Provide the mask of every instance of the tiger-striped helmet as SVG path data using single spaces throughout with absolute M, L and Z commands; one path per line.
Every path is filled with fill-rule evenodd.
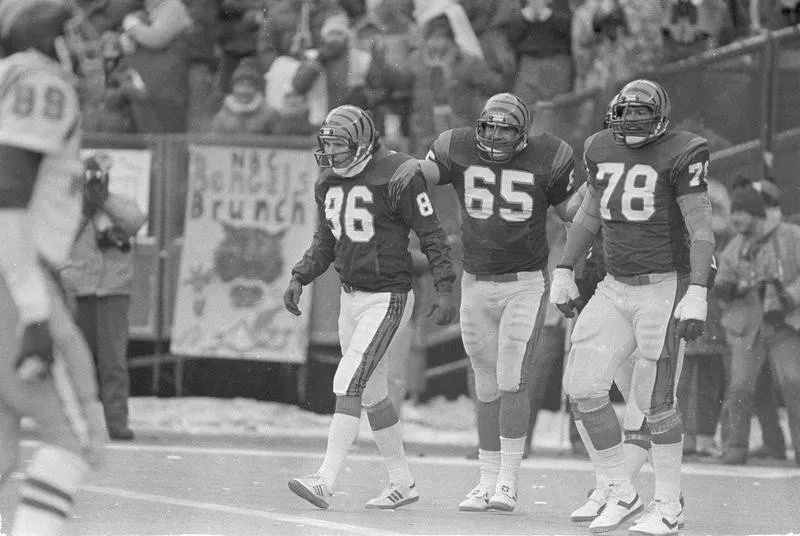
M 617 142 L 632 148 L 641 147 L 655 140 L 665 133 L 668 125 L 671 109 L 670 99 L 665 89 L 659 84 L 650 80 L 638 79 L 626 84 L 617 95 L 612 106 L 610 122 L 611 129 Z M 650 113 L 645 117 L 630 118 L 628 111 L 635 108 L 647 108 Z
M 377 147 L 378 136 L 372 116 L 369 112 L 352 105 L 342 105 L 329 112 L 319 130 L 318 137 L 319 149 L 315 151 L 315 157 L 319 166 L 323 168 L 334 168 L 338 170 L 349 170 L 371 156 Z M 333 153 L 325 152 L 324 141 L 342 140 L 347 146 L 347 150 Z
M 476 125 L 476 132 L 477 146 L 480 157 L 485 161 L 493 163 L 502 163 L 507 162 L 527 146 L 527 135 L 532 123 L 531 114 L 526 104 L 518 97 L 510 93 L 499 93 L 489 98 L 483 108 Z M 516 131 L 513 138 L 508 140 L 498 139 L 493 128 L 491 136 L 487 136 L 486 126 L 499 127 L 511 127 Z
M 613 114 L 613 108 L 616 101 L 618 95 L 615 95 L 609 102 L 606 108 L 603 123 L 603 129 L 610 129 L 611 125 L 611 121 Z

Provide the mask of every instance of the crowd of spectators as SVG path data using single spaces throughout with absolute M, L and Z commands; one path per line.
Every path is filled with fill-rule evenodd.
M 571 91 L 610 86 L 645 70 L 718 47 L 763 29 L 789 24 L 797 18 L 796 2 L 783 0 L 413 0 L 79 0 L 103 41 L 108 68 L 108 88 L 104 100 L 86 103 L 86 130 L 100 132 L 203 132 L 302 135 L 311 134 L 330 108 L 347 102 L 372 110 L 385 137 L 410 139 L 412 152 L 424 151 L 430 138 L 446 128 L 471 125 L 486 97 L 501 91 L 513 91 L 531 105 Z

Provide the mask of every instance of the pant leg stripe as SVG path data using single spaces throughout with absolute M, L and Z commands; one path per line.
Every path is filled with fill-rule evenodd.
M 549 276 L 546 269 L 542 271 L 544 282 L 544 291 L 540 300 L 536 315 L 536 319 L 530 336 L 527 343 L 521 366 L 520 379 L 520 389 L 524 389 L 527 384 L 529 371 L 534 355 L 543 327 L 549 300 Z
M 675 403 L 675 390 L 680 372 L 678 365 L 685 349 L 685 342 L 678 337 L 677 330 L 677 321 L 673 317 L 675 307 L 686 292 L 689 282 L 688 278 L 678 278 L 675 291 L 675 295 L 668 325 L 665 335 L 661 353 L 657 363 L 650 410 L 654 413 L 673 407 Z
M 388 307 L 383 319 L 363 355 L 357 371 L 347 391 L 349 396 L 360 396 L 363 392 L 367 382 L 375 368 L 379 364 L 400 324 L 407 302 L 407 293 L 391 293 Z

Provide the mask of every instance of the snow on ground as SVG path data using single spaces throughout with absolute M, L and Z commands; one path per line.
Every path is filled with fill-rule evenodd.
M 326 437 L 332 416 L 316 414 L 293 405 L 239 398 L 225 399 L 201 397 L 167 398 L 135 397 L 130 399 L 130 426 L 134 431 L 149 432 L 178 432 L 193 435 L 222 435 L 314 437 Z M 420 405 L 406 404 L 402 410 L 405 438 L 408 442 L 443 445 L 472 446 L 478 443 L 473 403 L 466 395 L 452 401 L 440 396 Z M 539 415 L 533 445 L 542 448 L 557 448 L 562 444 L 569 448 L 567 429 L 568 421 L 563 413 L 543 411 Z M 370 437 L 368 421 L 364 416 L 361 422 L 362 437 Z
M 193 435 L 213 435 L 261 437 L 326 437 L 332 416 L 313 413 L 294 405 L 239 398 L 227 399 L 203 397 L 162 398 L 150 397 L 132 397 L 130 401 L 130 427 L 137 432 L 169 432 Z M 473 402 L 466 395 L 452 401 L 440 396 L 419 405 L 405 404 L 402 410 L 406 442 L 435 445 L 473 446 L 478 444 Z M 539 415 L 534 433 L 533 447 L 541 449 L 568 450 L 570 446 L 568 430 L 569 420 L 565 413 L 542 410 Z M 760 448 L 762 441 L 758 421 L 754 417 L 751 429 L 750 449 Z M 785 408 L 780 409 L 780 420 L 786 439 L 790 438 Z M 362 417 L 360 437 L 371 437 L 367 419 Z M 618 414 L 622 413 L 623 405 L 615 404 Z

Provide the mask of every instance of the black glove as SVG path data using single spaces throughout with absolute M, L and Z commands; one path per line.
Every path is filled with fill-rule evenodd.
M 436 312 L 436 325 L 445 325 L 451 323 L 455 317 L 457 312 L 455 303 L 452 292 L 448 291 L 438 291 L 435 300 L 426 316 L 431 318 Z
M 53 363 L 53 341 L 47 321 L 27 324 L 22 336 L 20 352 L 15 367 L 17 374 L 22 380 L 30 382 L 41 380 L 50 376 Z
M 298 306 L 299 300 L 302 293 L 302 285 L 299 279 L 293 277 L 283 295 L 284 304 L 287 310 L 292 314 L 299 317 L 302 314 Z

